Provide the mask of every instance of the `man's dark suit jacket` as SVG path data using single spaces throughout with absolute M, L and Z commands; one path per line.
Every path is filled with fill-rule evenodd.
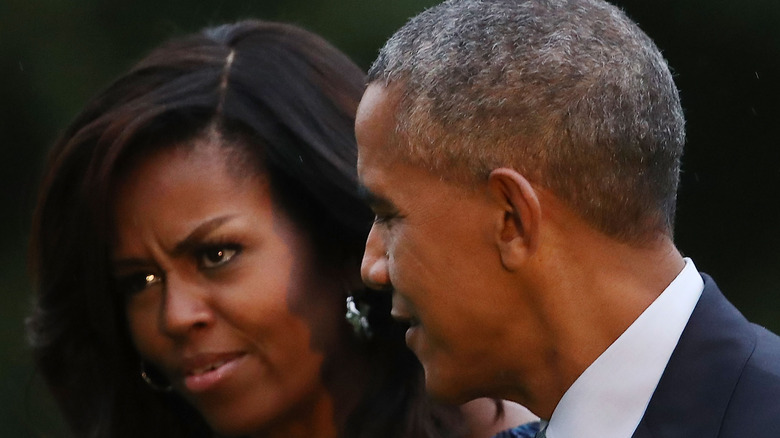
M 687 324 L 653 395 L 633 438 L 780 438 L 780 337 L 757 325 L 750 323 L 723 295 L 709 275 L 703 274 L 705 288 Z

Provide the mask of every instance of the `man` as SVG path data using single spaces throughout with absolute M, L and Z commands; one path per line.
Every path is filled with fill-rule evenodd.
M 424 365 L 428 392 L 444 401 L 459 402 L 482 396 L 505 398 L 524 404 L 543 419 L 547 438 L 626 437 L 780 437 L 780 337 L 748 322 L 728 303 L 710 277 L 698 273 L 692 261 L 682 257 L 673 242 L 673 222 L 685 123 L 677 91 L 665 61 L 651 40 L 617 8 L 598 0 L 453 0 L 430 9 L 411 20 L 389 40 L 369 72 L 369 84 L 358 111 L 356 129 L 359 146 L 358 171 L 365 195 L 376 215 L 363 260 L 363 278 L 371 287 L 393 291 L 393 316 L 410 324 L 405 339 Z

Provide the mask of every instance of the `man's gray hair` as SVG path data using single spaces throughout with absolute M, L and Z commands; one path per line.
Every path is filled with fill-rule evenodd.
M 369 72 L 369 82 L 391 87 L 400 99 L 396 131 L 397 155 L 447 178 L 472 183 L 486 178 L 496 167 L 514 167 L 531 181 L 552 191 L 598 229 L 616 238 L 639 241 L 659 231 L 671 235 L 684 136 L 684 116 L 670 70 L 656 45 L 618 8 L 600 0 L 449 0 L 414 17 L 388 40 Z

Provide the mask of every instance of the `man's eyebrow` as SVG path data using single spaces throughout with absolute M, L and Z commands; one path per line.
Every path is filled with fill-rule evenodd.
M 395 208 L 394 204 L 389 200 L 381 196 L 374 193 L 363 184 L 358 184 L 358 196 L 367 204 L 373 208 L 381 207 L 390 208 Z

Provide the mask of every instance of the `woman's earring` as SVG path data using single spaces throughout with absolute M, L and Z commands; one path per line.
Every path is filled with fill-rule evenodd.
M 346 297 L 346 313 L 345 317 L 347 321 L 352 327 L 355 334 L 360 340 L 368 340 L 372 338 L 372 333 L 367 316 L 370 310 L 370 306 L 366 303 L 357 303 L 352 295 Z
M 140 363 L 140 376 L 149 387 L 156 391 L 164 392 L 168 392 L 172 390 L 172 385 L 168 382 L 162 384 L 154 380 L 155 378 L 160 377 L 159 375 L 160 373 L 153 370 L 147 369 L 146 362 L 142 360 Z

